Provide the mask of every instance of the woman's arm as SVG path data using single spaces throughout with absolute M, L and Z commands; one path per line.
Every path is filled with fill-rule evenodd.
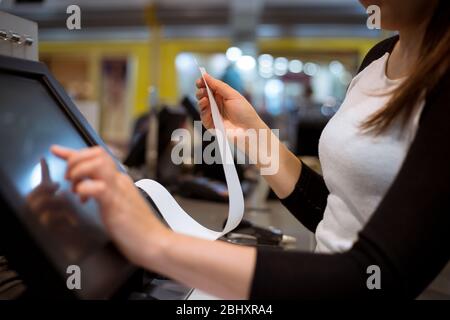
M 400 171 L 381 203 L 359 235 L 359 239 L 348 252 L 332 255 L 259 250 L 252 290 L 251 298 L 267 298 L 271 297 L 316 299 L 321 298 L 359 298 L 369 296 L 378 296 L 396 298 L 413 298 L 422 292 L 444 267 L 450 258 L 450 145 L 448 141 L 450 134 L 448 102 L 450 98 L 450 78 L 448 74 L 438 90 L 428 96 L 418 131 Z M 370 266 L 380 267 L 381 290 L 368 290 L 367 281 L 372 272 L 367 272 Z M 267 281 L 267 275 L 271 275 L 271 281 Z
M 450 226 L 450 146 L 447 141 L 450 134 L 448 123 L 449 82 L 448 77 L 442 83 L 439 91 L 428 97 L 419 128 L 400 172 L 377 210 L 359 235 L 359 239 L 349 252 L 328 255 L 297 252 L 259 250 L 257 257 L 255 248 L 241 247 L 219 242 L 212 242 L 175 234 L 165 228 L 155 217 L 128 177 L 118 172 L 112 159 L 100 147 L 78 152 L 56 148 L 52 151 L 68 162 L 67 178 L 73 182 L 75 191 L 84 199 L 93 197 L 99 202 L 103 221 L 112 238 L 124 254 L 134 263 L 168 276 L 190 286 L 197 287 L 216 295 L 228 298 L 244 298 L 250 296 L 256 298 L 327 298 L 360 297 L 370 295 L 414 297 L 424 289 L 449 260 Z M 381 273 L 381 290 L 369 290 L 367 286 L 369 266 L 377 266 Z
M 314 233 L 318 225 L 323 218 L 324 212 L 327 204 L 327 200 L 329 193 L 324 180 L 322 176 L 314 171 L 306 165 L 302 163 L 302 168 L 301 175 L 294 189 L 289 196 L 283 199 L 280 199 L 283 205 L 309 230 Z
M 292 154 L 288 155 L 285 151 L 280 151 L 280 174 L 272 176 L 265 176 L 266 180 L 278 196 L 285 207 L 307 228 L 314 233 L 318 224 L 322 220 L 326 205 L 329 192 L 325 184 L 323 177 L 313 171 L 302 163 L 299 168 L 292 157 Z M 368 53 L 364 59 L 358 72 L 360 72 L 371 63 L 375 60 L 379 58 L 387 52 L 391 52 L 398 40 L 398 35 L 382 41 L 373 47 Z M 297 178 L 296 183 L 292 184 L 292 178 Z M 289 176 L 290 171 L 293 175 Z M 283 181 L 286 181 L 283 186 Z
M 156 246 L 160 248 L 156 251 L 147 251 L 148 255 L 139 262 L 140 267 L 163 274 L 188 286 L 200 289 L 225 299 L 248 299 L 256 261 L 256 248 L 234 245 L 220 241 L 208 241 L 174 233 L 170 233 L 164 242 L 149 236 L 147 247 Z
M 276 171 L 269 175 L 262 175 L 271 188 L 280 199 L 284 199 L 291 195 L 295 189 L 296 184 L 300 179 L 302 172 L 303 163 L 277 138 L 267 126 L 263 129 L 272 137 L 267 139 L 267 141 L 274 141 L 273 145 L 269 143 L 265 146 L 258 142 L 258 153 L 265 155 L 271 155 L 269 162 L 262 164 L 258 161 L 256 166 L 261 170 L 263 168 L 277 168 Z M 270 148 L 275 146 L 278 147 L 277 156 L 274 156 L 274 151 Z
M 359 235 L 359 239 L 348 252 L 333 254 L 318 254 L 289 251 L 259 249 L 254 273 L 254 250 L 214 242 L 206 244 L 201 240 L 192 241 L 184 237 L 174 241 L 186 243 L 166 255 L 172 258 L 161 260 L 172 262 L 173 270 L 169 271 L 175 279 L 193 280 L 190 285 L 199 284 L 206 291 L 233 298 L 246 296 L 248 282 L 252 283 L 250 298 L 294 298 L 315 299 L 330 298 L 334 299 L 371 297 L 396 298 L 413 298 L 420 294 L 445 266 L 450 257 L 450 197 L 450 146 L 447 141 L 450 134 L 448 123 L 450 113 L 446 102 L 450 99 L 448 89 L 450 83 L 447 76 L 447 81 L 442 84 L 440 93 L 429 97 L 422 116 L 421 123 L 401 170 L 378 208 Z M 374 274 L 374 270 L 380 270 L 380 289 L 370 289 L 370 284 L 377 285 L 368 278 Z M 183 269 L 183 275 L 177 270 L 177 265 Z M 246 270 L 242 264 L 249 263 Z
M 118 171 L 115 163 L 106 151 L 99 147 L 92 148 L 76 151 L 55 146 L 51 150 L 57 156 L 67 161 L 66 178 L 72 182 L 74 192 L 78 194 L 83 202 L 91 198 L 96 199 L 100 207 L 101 217 L 107 231 L 122 253 L 133 263 L 146 269 L 154 271 L 177 280 L 191 287 L 199 288 L 216 295 L 225 298 L 243 299 L 249 296 L 253 272 L 255 266 L 256 252 L 254 248 L 239 246 L 217 241 L 207 241 L 174 233 L 164 226 L 151 210 L 147 203 L 128 176 Z
M 439 92 L 428 97 L 419 128 L 401 170 L 378 208 L 359 235 L 359 239 L 348 252 L 333 254 L 318 254 L 289 251 L 259 249 L 254 274 L 254 249 L 231 246 L 217 242 L 206 244 L 200 239 L 197 244 L 184 237 L 184 244 L 168 254 L 170 260 L 161 260 L 173 262 L 171 273 L 174 278 L 201 285 L 204 290 L 219 295 L 236 298 L 246 296 L 248 282 L 252 283 L 250 298 L 294 298 L 315 299 L 330 298 L 334 299 L 371 297 L 414 298 L 424 290 L 445 266 L 450 257 L 450 197 L 450 146 L 447 141 L 450 134 L 448 123 L 450 112 L 446 103 L 450 98 L 448 88 L 450 84 L 449 77 L 443 82 Z M 368 278 L 376 272 L 372 270 L 379 270 L 380 289 L 370 287 L 378 284 Z M 246 270 L 242 264 L 250 262 Z M 197 253 L 192 254 L 191 245 Z M 228 288 L 223 287 L 228 282 Z
M 450 146 L 447 141 L 450 134 L 448 100 L 450 83 L 447 76 L 438 93 L 428 98 L 418 131 L 401 170 L 379 207 L 359 235 L 359 239 L 348 252 L 335 254 L 315 254 L 298 252 L 259 250 L 255 265 L 255 249 L 217 242 L 212 242 L 174 234 L 168 230 L 155 218 L 129 178 L 115 170 L 114 163 L 105 152 L 98 148 L 77 152 L 54 147 L 53 152 L 68 161 L 67 178 L 73 181 L 75 191 L 84 199 L 94 197 L 100 204 L 102 219 L 111 236 L 121 250 L 132 262 L 170 277 L 190 286 L 201 288 L 210 293 L 227 298 L 246 298 L 249 294 L 253 298 L 359 298 L 367 296 L 396 297 L 414 298 L 432 281 L 450 259 L 450 197 Z M 366 284 L 373 266 L 379 268 L 381 289 L 372 291 Z

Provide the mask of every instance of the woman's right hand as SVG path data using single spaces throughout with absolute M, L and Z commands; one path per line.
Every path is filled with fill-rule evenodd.
M 266 129 L 267 127 L 261 119 L 253 107 L 241 94 L 225 83 L 212 77 L 208 74 L 205 74 L 206 81 L 213 94 L 218 106 L 220 112 L 223 118 L 225 129 L 231 133 L 235 130 L 262 129 L 262 128 Z M 210 129 L 214 128 L 214 125 L 211 112 L 211 107 L 203 77 L 197 80 L 196 85 L 198 89 L 196 95 L 200 109 L 202 122 L 206 129 Z
M 252 106 L 242 95 L 225 83 L 205 74 L 205 79 L 214 96 L 223 119 L 227 136 L 235 141 L 243 136 L 245 138 L 247 130 L 254 129 L 257 133 L 257 143 L 247 143 L 242 147 L 238 144 L 239 149 L 247 154 L 249 158 L 261 171 L 261 173 L 274 191 L 281 198 L 285 198 L 292 192 L 301 173 L 301 163 L 299 159 L 282 144 L 258 115 L 256 111 Z M 196 94 L 201 111 L 201 118 L 204 126 L 208 129 L 214 128 L 210 103 L 204 81 L 201 77 L 196 83 L 198 89 Z M 266 133 L 267 139 L 260 139 L 260 135 Z
M 166 228 L 153 213 L 129 176 L 117 170 L 116 163 L 106 151 L 100 147 L 93 147 L 81 150 L 73 150 L 57 146 L 53 146 L 51 150 L 54 155 L 67 162 L 66 179 L 71 182 L 73 191 L 80 196 L 82 201 L 92 198 L 98 202 L 103 223 L 107 231 L 120 250 L 130 261 L 139 266 L 146 267 L 151 269 L 155 266 L 157 258 L 170 240 L 173 232 Z

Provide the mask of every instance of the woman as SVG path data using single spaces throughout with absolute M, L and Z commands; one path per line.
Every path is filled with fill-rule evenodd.
M 111 236 L 123 253 L 135 264 L 224 298 L 289 298 L 414 297 L 421 293 L 443 268 L 450 256 L 450 161 L 449 88 L 450 32 L 448 22 L 450 13 L 448 0 L 414 0 L 407 3 L 391 0 L 366 1 L 363 5 L 376 4 L 381 8 L 382 27 L 399 31 L 399 36 L 383 41 L 372 49 L 364 61 L 362 70 L 352 81 L 343 105 L 324 130 L 320 142 L 320 156 L 324 177 L 317 175 L 280 144 L 279 172 L 265 178 L 283 203 L 302 223 L 316 234 L 317 246 L 315 253 L 274 251 L 232 245 L 221 242 L 211 242 L 173 233 L 157 220 L 128 177 L 116 171 L 114 163 L 99 147 L 75 152 L 55 146 L 52 152 L 68 161 L 67 178 L 73 182 L 75 190 L 82 198 L 95 198 L 101 206 L 102 218 Z M 215 94 L 227 128 L 268 129 L 250 104 L 238 93 L 220 81 L 207 76 L 206 81 Z M 198 80 L 198 96 L 204 126 L 212 127 L 210 107 L 203 82 Z M 381 273 L 381 289 L 371 291 L 366 284 L 371 266 L 378 266 Z

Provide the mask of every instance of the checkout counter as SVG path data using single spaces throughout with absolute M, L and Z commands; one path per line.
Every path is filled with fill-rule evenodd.
M 108 237 L 99 218 L 97 204 L 92 200 L 83 205 L 70 190 L 70 186 L 64 178 L 65 164 L 50 154 L 49 147 L 55 143 L 74 148 L 81 148 L 96 145 L 106 146 L 86 121 L 66 93 L 43 64 L 38 62 L 37 24 L 0 11 L 0 124 L 0 142 L 2 149 L 0 156 L 0 204 L 1 208 L 0 239 L 2 293 L 14 291 L 9 297 L 36 298 L 77 299 L 143 298 L 142 293 L 154 290 L 152 283 L 158 276 L 148 274 L 130 264 L 117 250 Z M 70 287 L 67 280 L 74 265 L 81 271 L 80 286 Z M 191 289 L 182 288 L 168 298 L 186 298 Z
M 21 298 L 76 299 L 137 299 L 142 300 L 165 299 L 216 299 L 204 293 L 181 286 L 172 281 L 136 268 L 122 257 L 103 230 L 95 202 L 80 203 L 70 190 L 70 185 L 64 180 L 65 164 L 49 153 L 50 145 L 59 144 L 74 148 L 81 148 L 96 145 L 106 147 L 44 65 L 37 62 L 37 27 L 34 23 L 0 12 L 0 46 L 0 143 L 2 150 L 0 157 L 0 203 L 2 214 L 0 224 L 0 256 L 5 255 L 8 261 L 6 266 L 4 257 L 0 257 L 0 279 L 10 276 L 13 282 L 21 288 L 17 292 Z M 246 210 L 245 219 L 260 226 L 273 226 L 296 239 L 288 247 L 308 251 L 314 248 L 314 237 L 276 200 L 268 202 L 264 211 L 259 208 Z M 204 226 L 221 231 L 228 210 L 227 204 L 178 197 L 177 202 Z M 68 266 L 79 265 L 82 271 L 81 289 L 71 290 L 67 287 Z M 22 279 L 26 285 L 21 287 Z
M 191 290 L 138 269 L 123 258 L 108 237 L 101 223 L 97 205 L 93 200 L 83 203 L 72 193 L 70 184 L 64 179 L 65 163 L 50 153 L 50 146 L 56 144 L 76 149 L 97 145 L 107 148 L 48 70 L 43 64 L 29 60 L 0 56 L 0 88 L 9 88 L 0 94 L 0 142 L 2 149 L 0 156 L 0 189 L 2 212 L 0 227 L 0 242 L 5 255 L 13 267 L 26 282 L 26 297 L 81 299 L 101 299 L 120 298 L 129 299 L 188 298 Z M 191 212 L 202 213 L 202 223 L 220 229 L 225 216 L 217 212 L 226 212 L 227 204 L 219 204 L 214 208 L 211 203 L 198 206 L 199 202 L 180 204 Z M 279 216 L 278 220 L 273 220 L 276 214 L 264 217 L 260 214 L 248 213 L 249 219 L 267 224 L 288 226 L 296 230 L 303 229 L 298 222 L 278 208 L 274 210 Z M 72 291 L 67 284 L 70 266 L 79 266 L 83 274 L 80 287 Z
M 8 264 L 3 256 L 1 272 L 13 276 L 15 282 L 23 280 L 24 284 L 17 294 L 22 298 L 93 299 L 188 299 L 193 291 L 169 280 L 136 268 L 123 258 L 106 234 L 100 220 L 96 203 L 91 200 L 84 204 L 71 192 L 69 183 L 64 179 L 65 163 L 52 155 L 49 150 L 51 145 L 58 144 L 77 149 L 97 145 L 107 148 L 45 66 L 37 61 L 37 27 L 34 23 L 0 12 L 0 34 L 3 38 L 0 49 L 0 88 L 4 88 L 0 97 L 0 142 L 2 149 L 0 156 L 0 202 L 2 213 L 0 224 L 0 254 L 7 257 Z M 220 230 L 227 213 L 227 204 L 179 198 L 180 205 L 190 212 L 195 213 L 194 218 L 206 226 Z M 274 210 L 247 212 L 246 218 L 260 225 L 270 225 L 281 228 L 294 235 L 305 229 L 276 202 Z M 78 266 L 82 272 L 81 288 L 70 289 L 67 282 L 72 266 Z M 306 232 L 298 236 L 299 243 L 309 248 L 311 239 Z M 208 298 L 196 291 L 191 298 Z

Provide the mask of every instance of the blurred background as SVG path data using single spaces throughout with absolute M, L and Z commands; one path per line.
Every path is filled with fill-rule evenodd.
M 226 82 L 247 97 L 269 126 L 279 130 L 280 138 L 296 154 L 318 171 L 320 167 L 317 157 L 318 141 L 322 130 L 331 116 L 338 110 L 351 80 L 368 50 L 382 38 L 389 36 L 378 30 L 369 30 L 366 25 L 367 15 L 358 0 L 128 0 L 2 0 L 0 10 L 37 22 L 39 27 L 39 59 L 44 62 L 70 95 L 80 110 L 121 161 L 126 164 L 135 178 L 154 177 L 167 186 L 179 187 L 181 175 L 187 174 L 224 182 L 222 169 L 215 166 L 195 165 L 174 166 L 170 158 L 172 148 L 171 133 L 178 128 L 188 128 L 198 140 L 199 132 L 195 132 L 191 121 L 199 119 L 195 97 L 195 80 L 200 76 L 197 63 L 206 67 L 210 74 Z M 81 10 L 81 30 L 69 30 L 66 25 L 68 5 L 78 5 Z M 257 173 L 245 166 L 238 166 L 242 182 L 258 180 Z

